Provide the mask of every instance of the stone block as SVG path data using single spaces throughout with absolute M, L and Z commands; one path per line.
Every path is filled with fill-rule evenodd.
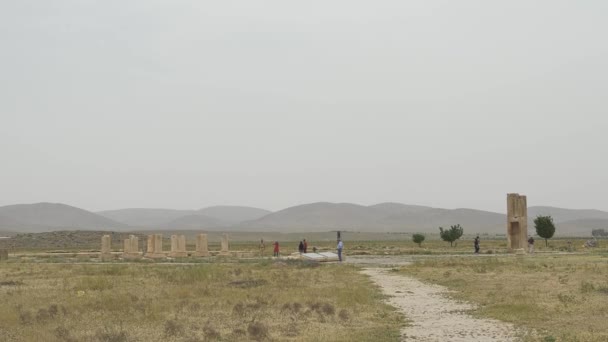
M 196 240 L 196 249 L 194 255 L 194 256 L 201 257 L 205 257 L 209 256 L 208 243 L 208 241 L 207 234 L 198 234 Z
M 219 255 L 224 256 L 230 256 L 231 254 L 229 250 L 229 239 L 227 234 L 223 234 L 221 241 L 221 249 Z
M 139 251 L 139 241 L 137 236 L 131 235 L 126 239 L 124 240 L 123 257 L 123 258 L 130 259 L 140 258 L 141 256 L 140 252 Z
M 181 258 L 189 256 L 186 250 L 186 243 L 185 236 L 183 235 L 172 235 L 171 238 L 171 251 L 169 254 L 170 257 L 177 258 Z
M 113 259 L 113 256 L 111 252 L 111 236 L 109 235 L 103 235 L 102 238 L 101 243 L 101 247 L 100 258 L 103 260 L 109 260 Z
M 148 258 L 154 258 L 158 259 L 167 257 L 163 251 L 163 239 L 162 234 L 152 234 L 148 236 L 146 256 Z

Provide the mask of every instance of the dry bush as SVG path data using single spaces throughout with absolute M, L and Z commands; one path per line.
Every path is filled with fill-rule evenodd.
M 248 326 L 247 330 L 250 338 L 256 341 L 261 341 L 268 338 L 268 329 L 266 325 L 265 325 L 261 322 L 253 322 L 248 325 Z
M 55 337 L 59 340 L 65 342 L 77 342 L 77 339 L 76 339 L 71 336 L 71 332 L 67 328 L 63 326 L 60 326 L 55 329 Z
M 43 308 L 42 308 L 40 309 L 39 309 L 36 315 L 36 321 L 39 323 L 43 323 L 47 321 L 51 318 L 51 316 L 47 310 Z
M 341 310 L 340 311 L 338 315 L 341 320 L 346 321 L 350 319 L 350 316 L 347 310 L 343 309 Z
M 22 311 L 19 313 L 20 323 L 24 325 L 28 325 L 33 323 L 33 319 L 31 313 L 28 311 Z
M 328 303 L 324 303 L 322 307 L 322 312 L 327 315 L 334 315 L 335 313 L 335 308 L 332 304 Z
M 208 322 L 203 329 L 204 334 L 207 339 L 212 340 L 216 340 L 220 339 L 221 335 L 215 328 L 211 326 L 209 322 Z
M 185 327 L 176 320 L 169 320 L 165 322 L 164 328 L 164 332 L 166 337 L 173 337 L 180 336 L 184 335 L 185 331 Z
M 129 337 L 127 332 L 121 328 L 117 329 L 113 327 L 111 328 L 106 326 L 102 329 L 97 331 L 93 339 L 96 342 L 129 342 Z

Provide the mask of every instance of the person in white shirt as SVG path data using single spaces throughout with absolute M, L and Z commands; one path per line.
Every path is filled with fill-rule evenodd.
M 341 263 L 342 259 L 342 251 L 344 246 L 342 240 L 338 240 L 337 248 L 339 260 Z

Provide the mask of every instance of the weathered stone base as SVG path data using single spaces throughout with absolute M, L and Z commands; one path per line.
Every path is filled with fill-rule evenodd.
M 167 256 L 166 254 L 162 253 L 149 253 L 144 255 L 146 256 L 144 257 L 154 259 L 159 259 L 166 258 Z
M 188 253 L 186 252 L 172 252 L 168 254 L 169 257 L 176 258 L 183 258 L 188 257 Z
M 515 249 L 514 251 L 516 255 L 525 255 L 526 253 L 524 249 L 522 248 L 518 249 Z
M 192 254 L 192 256 L 197 257 L 206 257 L 210 256 L 209 252 L 196 252 Z
M 109 253 L 102 253 L 101 255 L 100 253 L 100 258 L 102 261 L 111 260 L 115 259 L 115 256 L 113 254 Z
M 126 253 L 122 255 L 123 260 L 124 259 L 138 259 L 142 258 L 142 254 L 138 253 Z

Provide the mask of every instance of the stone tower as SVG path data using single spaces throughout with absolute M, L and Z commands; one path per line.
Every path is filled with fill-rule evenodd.
M 516 193 L 507 194 L 507 228 L 508 248 L 511 250 L 518 250 L 523 249 L 524 251 L 527 244 L 527 238 L 528 234 L 527 227 L 528 222 L 527 213 L 527 197 Z

